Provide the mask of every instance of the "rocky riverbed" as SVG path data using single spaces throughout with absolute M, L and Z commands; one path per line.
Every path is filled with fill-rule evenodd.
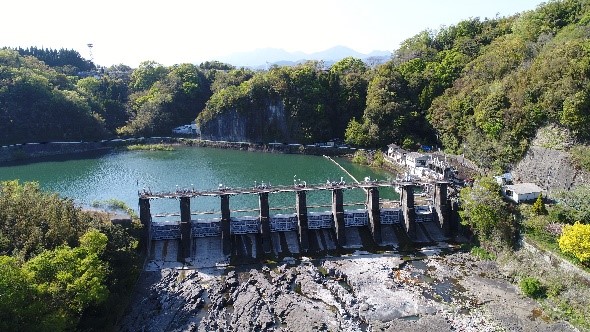
M 535 302 L 523 296 L 515 287 L 502 277 L 502 273 L 494 262 L 478 260 L 470 255 L 451 248 L 424 248 L 408 257 L 394 252 L 375 254 L 360 252 L 345 256 L 295 260 L 291 258 L 254 266 L 233 266 L 194 269 L 172 268 L 144 272 L 128 312 L 119 325 L 120 331 L 576 331 L 567 322 L 550 322 Z

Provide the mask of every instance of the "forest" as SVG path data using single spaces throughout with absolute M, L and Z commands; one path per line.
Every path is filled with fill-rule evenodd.
M 523 156 L 538 128 L 550 124 L 568 129 L 581 143 L 590 137 L 590 0 L 562 0 L 546 2 L 533 10 L 508 17 L 470 18 L 453 25 L 425 31 L 405 40 L 387 63 L 371 66 L 356 58 L 346 58 L 328 67 L 322 61 L 310 61 L 290 67 L 273 66 L 265 70 L 238 68 L 214 60 L 197 65 L 185 63 L 166 67 L 154 61 L 146 61 L 133 69 L 123 64 L 106 68 L 98 68 L 74 51 L 28 48 L 0 49 L 0 144 L 70 140 L 95 140 L 117 137 L 169 135 L 172 128 L 195 120 L 206 131 L 210 122 L 223 121 L 224 114 L 237 114 L 242 121 L 250 120 L 245 139 L 260 142 L 315 143 L 337 138 L 359 147 L 382 148 L 391 142 L 412 150 L 424 145 L 436 146 L 450 153 L 463 154 L 485 169 L 505 169 Z M 283 119 L 268 116 L 275 109 L 282 110 Z
M 70 331 L 75 330 L 98 331 L 111 330 L 125 308 L 127 300 L 141 268 L 141 261 L 138 249 L 140 228 L 138 220 L 127 226 L 112 224 L 106 214 L 84 211 L 71 200 L 41 191 L 37 182 L 22 183 L 15 180 L 0 182 L 0 299 L 0 331 Z

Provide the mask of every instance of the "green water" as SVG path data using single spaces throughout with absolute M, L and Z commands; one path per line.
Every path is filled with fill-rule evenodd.
M 193 188 L 197 190 L 215 189 L 221 184 L 231 187 L 251 187 L 262 182 L 273 185 L 291 185 L 295 179 L 311 184 L 324 183 L 328 180 L 338 181 L 342 178 L 348 183 L 355 182 L 332 161 L 320 156 L 277 154 L 205 148 L 180 147 L 173 151 L 114 151 L 103 155 L 63 160 L 50 160 L 18 165 L 0 167 L 0 180 L 38 181 L 44 190 L 57 192 L 62 196 L 71 198 L 81 205 L 90 205 L 94 202 L 115 199 L 123 201 L 129 206 L 137 210 L 138 190 L 148 189 L 153 192 L 174 191 L 178 188 Z M 388 180 L 392 174 L 351 163 L 344 159 L 334 158 L 360 182 L 367 176 L 379 180 Z M 285 207 L 284 211 L 274 211 L 270 213 L 289 213 L 294 211 L 295 197 L 294 193 L 279 193 L 270 195 L 270 207 Z M 191 199 L 191 211 L 219 211 L 219 198 L 200 197 Z M 231 210 L 258 208 L 257 195 L 237 195 L 230 198 Z M 152 200 L 152 211 L 158 213 L 179 211 L 179 202 L 170 199 Z M 308 192 L 308 205 L 312 206 L 331 203 L 331 195 L 329 191 Z M 365 202 L 365 194 L 362 189 L 344 191 L 345 203 Z M 397 194 L 390 188 L 380 190 L 381 197 L 387 199 L 397 198 Z M 314 210 L 324 211 L 330 208 L 310 208 Z M 242 214 L 257 215 L 253 212 Z M 346 209 L 363 208 L 359 206 Z

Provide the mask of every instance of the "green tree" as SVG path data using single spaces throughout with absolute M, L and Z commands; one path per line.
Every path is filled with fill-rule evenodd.
M 78 81 L 76 87 L 78 92 L 83 95 L 87 99 L 92 110 L 95 113 L 102 119 L 107 130 L 114 134 L 115 129 L 125 124 L 128 119 L 126 109 L 129 96 L 128 85 L 122 78 L 117 78 L 109 75 L 105 75 L 99 78 L 93 77 L 82 78 Z
M 76 77 L 68 77 L 56 71 L 33 57 L 22 57 L 15 51 L 0 48 L 0 144 L 7 144 L 59 140 L 68 140 L 97 139 L 103 137 L 106 133 L 99 115 L 93 112 L 86 98 L 75 90 L 75 84 Z
M 210 95 L 209 85 L 200 69 L 196 66 L 191 64 L 180 64 L 154 72 L 148 71 L 145 77 L 141 77 L 140 82 L 147 80 L 151 85 L 146 89 L 135 92 L 130 97 L 130 114 L 131 120 L 124 126 L 119 128 L 117 132 L 122 135 L 168 135 L 175 126 L 186 124 L 195 119 L 204 106 Z M 141 85 L 147 87 L 147 83 Z M 132 83 L 134 78 L 132 74 Z M 152 82 L 153 78 L 157 80 Z
M 370 144 L 371 140 L 367 131 L 363 128 L 363 124 L 360 123 L 353 119 L 348 123 L 345 133 L 345 140 L 347 144 L 358 146 L 366 146 Z
M 472 187 L 466 187 L 461 190 L 459 195 L 461 206 L 460 216 L 463 224 L 470 226 L 484 246 L 488 247 L 507 246 L 512 246 L 514 239 L 514 227 L 508 212 L 508 207 L 502 198 L 500 191 L 500 187 L 494 179 L 489 177 L 485 177 L 476 181 Z
M 46 299 L 49 306 L 57 312 L 62 312 L 71 318 L 70 322 L 76 324 L 78 318 L 85 308 L 91 305 L 100 303 L 108 297 L 108 290 L 105 283 L 108 274 L 107 265 L 99 257 L 106 247 L 107 237 L 94 229 L 85 234 L 80 238 L 81 246 L 74 248 L 63 246 L 51 251 L 45 251 L 31 259 L 24 264 L 24 269 L 29 275 L 41 297 Z
M 169 70 L 162 65 L 154 61 L 145 61 L 140 63 L 139 67 L 132 72 L 131 77 L 130 88 L 134 91 L 142 91 L 151 88 L 154 83 L 164 78 L 168 74 Z
M 44 319 L 47 311 L 44 307 L 42 303 L 38 301 L 36 290 L 29 277 L 20 267 L 16 258 L 5 256 L 0 256 L 0 330 L 5 331 L 38 331 L 59 329 L 61 324 Z
M 91 218 L 74 205 L 73 200 L 63 199 L 56 194 L 49 194 L 41 191 L 38 183 L 28 182 L 21 185 L 18 180 L 0 182 L 0 238 L 7 239 L 0 242 L 0 253 L 14 256 L 25 260 L 47 249 L 52 249 L 66 244 L 72 246 L 76 245 L 79 238 L 84 231 Z
M 536 200 L 532 206 L 532 212 L 536 215 L 546 215 L 549 213 L 548 212 L 545 205 L 542 194 L 539 194 L 538 198 Z
M 567 96 L 563 104 L 563 110 L 561 114 L 560 122 L 564 125 L 572 130 L 579 136 L 586 138 L 590 137 L 590 119 L 590 89 L 583 91 L 579 91 L 571 96 Z
M 366 104 L 367 94 L 367 89 L 371 73 L 369 71 L 367 66 L 362 60 L 351 57 L 347 57 L 337 62 L 330 68 L 328 92 L 326 103 L 328 107 L 331 128 L 332 134 L 331 138 L 335 137 L 344 138 L 347 126 L 352 119 L 361 119 Z

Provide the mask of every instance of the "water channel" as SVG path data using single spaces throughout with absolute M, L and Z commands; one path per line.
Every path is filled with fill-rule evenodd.
M 116 199 L 137 210 L 138 190 L 148 189 L 154 192 L 171 191 L 187 188 L 199 190 L 215 189 L 220 185 L 231 187 L 251 187 L 255 185 L 288 185 L 294 183 L 316 184 L 342 180 L 350 183 L 355 181 L 334 163 L 325 157 L 317 156 L 283 154 L 189 147 L 176 147 L 175 151 L 113 151 L 96 155 L 83 155 L 31 161 L 24 163 L 0 166 L 0 181 L 18 179 L 22 182 L 37 181 L 43 190 L 58 192 L 61 196 L 72 198 L 77 204 L 89 206 L 94 202 Z M 360 182 L 366 177 L 378 180 L 388 180 L 394 176 L 390 173 L 354 164 L 343 158 L 334 159 Z M 239 215 L 256 215 L 255 209 L 259 207 L 257 195 L 238 195 L 230 198 L 231 210 L 253 210 L 234 214 Z M 270 213 L 294 213 L 295 198 L 293 193 L 278 193 L 270 196 L 270 208 L 285 207 Z M 308 203 L 311 211 L 327 211 L 330 207 L 314 207 L 331 203 L 331 194 L 328 190 L 308 193 Z M 219 198 L 198 197 L 191 200 L 191 211 L 219 211 Z M 152 201 L 152 213 L 165 213 L 178 212 L 179 204 L 176 200 L 165 199 Z M 344 192 L 345 202 L 349 204 L 365 202 L 366 195 L 361 188 Z M 384 188 L 379 191 L 382 199 L 399 199 L 393 188 Z M 345 209 L 364 208 L 351 205 Z

